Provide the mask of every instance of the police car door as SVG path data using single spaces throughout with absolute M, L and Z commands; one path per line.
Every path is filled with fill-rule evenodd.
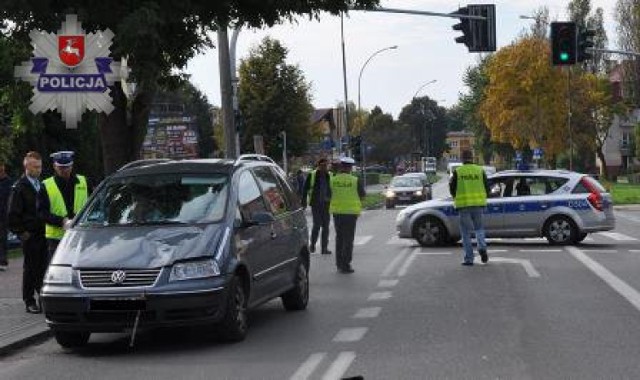
M 487 207 L 483 216 L 484 225 L 487 236 L 496 236 L 504 227 L 504 211 L 507 198 L 510 193 L 510 177 L 494 177 L 489 179 L 489 186 L 490 192 L 487 199 Z
M 509 234 L 516 237 L 521 236 L 536 236 L 541 224 L 541 219 L 544 212 L 543 207 L 545 200 L 545 190 L 544 177 L 529 175 L 521 175 L 514 178 L 513 196 L 511 201 L 507 206 L 505 212 L 505 226 Z

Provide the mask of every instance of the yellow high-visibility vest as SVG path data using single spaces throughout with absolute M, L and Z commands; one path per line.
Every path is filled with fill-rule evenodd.
M 454 202 L 456 208 L 477 206 L 480 207 L 486 206 L 487 202 L 486 192 L 483 179 L 484 169 L 478 165 L 466 164 L 456 168 L 457 182 L 456 194 Z
M 360 215 L 362 207 L 358 191 L 358 178 L 352 175 L 345 173 L 339 173 L 330 178 L 331 197 L 330 206 L 330 213 L 335 214 L 349 214 Z
M 43 183 L 47 191 L 50 203 L 50 213 L 64 218 L 69 214 L 66 207 L 63 196 L 56 183 L 54 177 L 51 177 L 43 181 Z M 73 211 L 75 215 L 80 211 L 87 201 L 88 197 L 88 191 L 86 177 L 77 174 L 78 181 L 75 185 Z M 50 224 L 46 224 L 45 229 L 45 236 L 49 239 L 61 239 L 64 234 L 64 228 Z

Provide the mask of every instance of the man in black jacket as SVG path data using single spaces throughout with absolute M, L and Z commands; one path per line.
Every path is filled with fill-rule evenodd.
M 0 271 L 5 271 L 8 265 L 7 250 L 7 235 L 8 231 L 7 226 L 7 210 L 8 202 L 12 181 L 6 173 L 4 163 L 0 162 Z
M 311 206 L 313 222 L 310 245 L 310 252 L 315 252 L 315 247 L 320 229 L 322 229 L 321 240 L 321 254 L 331 254 L 327 247 L 328 243 L 330 216 L 329 209 L 331 196 L 330 183 L 330 175 L 327 169 L 328 165 L 327 159 L 321 158 L 317 164 L 317 169 L 307 175 L 304 186 L 302 197 L 303 207 L 306 208 L 307 204 Z
M 22 243 L 24 261 L 22 294 L 27 313 L 40 313 L 41 311 L 34 297 L 34 292 L 39 293 L 42 286 L 44 277 L 48 264 L 48 255 L 45 237 L 45 227 L 44 220 L 38 215 L 38 194 L 42 188 L 42 184 L 39 179 L 42 169 L 42 159 L 39 153 L 31 151 L 27 153 L 23 161 L 25 173 L 12 187 L 10 196 L 8 214 L 8 228 L 19 237 Z

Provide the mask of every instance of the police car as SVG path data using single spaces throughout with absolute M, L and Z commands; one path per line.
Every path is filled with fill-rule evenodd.
M 499 172 L 489 177 L 490 194 L 484 216 L 484 224 L 487 237 L 511 238 L 544 237 L 553 245 L 567 245 L 576 244 L 585 239 L 588 233 L 615 229 L 615 222 L 611 196 L 598 181 L 587 175 L 569 171 L 555 170 L 513 171 Z M 459 219 L 452 197 L 422 202 L 408 207 L 397 214 L 396 225 L 399 238 L 415 239 L 423 246 L 434 246 L 457 242 L 460 238 Z

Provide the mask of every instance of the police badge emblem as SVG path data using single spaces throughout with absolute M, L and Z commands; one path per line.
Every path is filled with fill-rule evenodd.
M 109 87 L 118 81 L 126 81 L 129 71 L 124 62 L 114 62 L 110 55 L 110 48 L 114 34 L 108 29 L 87 34 L 81 27 L 76 15 L 68 15 L 57 34 L 34 30 L 30 32 L 33 48 L 33 57 L 15 68 L 15 76 L 32 84 L 34 93 L 29 108 L 34 114 L 58 109 L 67 128 L 76 128 L 84 110 L 93 110 L 107 114 L 111 113 L 113 108 Z

